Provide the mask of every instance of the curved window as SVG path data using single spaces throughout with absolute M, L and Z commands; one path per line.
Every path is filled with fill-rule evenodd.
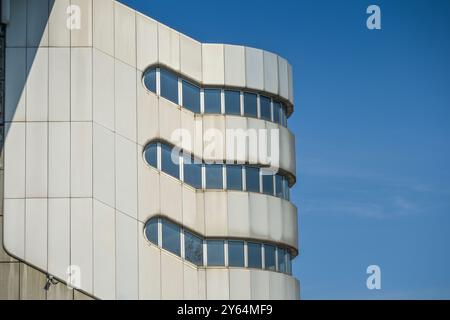
M 271 171 L 254 166 L 246 165 L 209 164 L 193 158 L 189 155 L 184 153 L 179 149 L 161 142 L 152 142 L 145 147 L 143 156 L 146 162 L 152 167 L 178 179 L 196 189 L 207 189 L 226 190 L 243 191 L 261 193 L 282 198 L 288 200 L 290 199 L 289 184 L 288 177 L 282 174 L 275 174 Z
M 201 267 L 228 267 L 264 269 L 291 274 L 291 261 L 293 258 L 288 248 L 262 242 L 241 240 L 237 239 L 206 239 L 162 217 L 156 217 L 149 220 L 145 225 L 144 234 L 150 243 L 170 252 L 195 265 Z
M 203 88 L 183 78 L 170 70 L 160 67 L 154 67 L 149 69 L 144 73 L 143 80 L 144 86 L 150 91 L 197 114 L 222 114 L 244 116 L 257 118 L 287 126 L 287 109 L 281 101 L 260 94 L 239 90 L 233 90 L 221 88 Z

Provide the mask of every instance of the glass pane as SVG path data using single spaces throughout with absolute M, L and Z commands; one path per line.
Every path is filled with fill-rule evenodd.
M 275 178 L 276 196 L 282 198 L 283 198 L 283 177 L 281 175 L 277 174 L 275 177 Z
M 285 258 L 286 252 L 284 249 L 278 248 L 277 247 L 278 255 L 278 271 L 285 273 L 286 271 L 286 260 Z
M 174 74 L 166 70 L 162 69 L 161 69 L 160 73 L 161 91 L 161 96 L 175 103 L 176 104 L 178 104 L 178 77 Z
M 288 253 L 286 254 L 287 262 L 287 266 L 286 270 L 288 274 L 292 274 L 292 258 L 290 254 Z
M 163 144 L 161 146 L 161 170 L 166 173 L 178 179 L 179 179 L 179 151 L 167 145 Z
M 265 269 L 274 270 L 276 270 L 275 261 L 275 247 L 271 245 L 266 245 L 264 246 L 265 250 Z
M 201 169 L 202 165 L 199 163 L 195 163 L 194 159 L 193 159 L 189 157 L 185 157 L 184 160 L 184 182 L 197 189 L 203 188 L 202 187 Z
M 166 220 L 162 220 L 162 248 L 171 252 L 179 256 L 180 256 L 180 227 Z
M 205 165 L 206 185 L 206 189 L 223 189 L 223 178 L 222 165 L 217 165 L 211 164 L 213 165 Z
M 283 187 L 284 199 L 289 200 L 290 198 L 290 192 L 288 180 L 285 178 L 283 178 Z
M 208 266 L 224 266 L 224 241 L 218 240 L 210 240 L 208 241 L 207 242 L 207 262 Z
M 151 143 L 153 144 L 148 145 L 145 150 L 145 154 L 144 155 L 147 163 L 155 168 L 157 168 L 157 144 L 155 143 Z
M 242 166 L 234 165 L 228 165 L 226 169 L 227 169 L 227 189 L 230 190 L 242 190 Z
M 229 256 L 228 262 L 229 266 L 234 267 L 244 267 L 244 242 L 242 241 L 228 241 L 228 258 Z
M 282 121 L 281 121 L 283 126 L 287 127 L 287 116 L 286 112 L 287 112 L 285 107 L 286 106 L 282 105 L 281 116 Z
M 274 194 L 273 181 L 273 175 L 268 173 L 262 175 L 263 189 L 263 193 L 270 195 L 272 195 Z
M 158 219 L 152 219 L 148 221 L 145 228 L 145 233 L 148 240 L 152 243 L 156 245 L 158 245 Z
M 183 98 L 183 104 L 182 102 L 183 107 L 188 109 L 195 113 L 200 113 L 200 88 L 187 82 L 183 80 L 182 82 Z
M 253 243 L 249 243 L 247 244 L 248 252 L 248 267 L 253 268 L 262 268 L 262 248 L 261 244 Z
M 199 266 L 203 266 L 203 243 L 202 239 L 187 231 L 184 232 L 185 246 L 185 259 Z
M 246 190 L 252 192 L 260 192 L 259 170 L 259 168 L 253 167 L 252 167 L 246 167 Z
M 220 114 L 221 112 L 221 90 L 219 89 L 204 89 L 204 112 L 207 113 Z
M 257 96 L 256 94 L 248 93 L 244 93 L 244 115 L 248 117 L 257 117 Z
M 232 91 L 226 90 L 225 93 L 225 112 L 226 114 L 237 115 L 241 115 L 240 104 L 240 92 L 238 91 Z
M 260 96 L 260 104 L 261 118 L 265 120 L 271 121 L 271 99 L 267 97 L 263 96 Z
M 152 69 L 148 71 L 147 71 L 144 76 L 144 84 L 145 86 L 148 90 L 153 92 L 156 93 L 156 69 Z
M 279 102 L 275 102 L 274 100 L 273 104 L 274 114 L 274 118 L 273 122 L 281 124 L 280 117 L 281 108 L 281 104 Z

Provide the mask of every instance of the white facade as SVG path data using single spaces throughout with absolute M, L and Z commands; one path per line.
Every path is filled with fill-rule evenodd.
M 289 114 L 293 111 L 292 68 L 285 59 L 266 51 L 242 46 L 200 43 L 113 0 L 15 0 L 10 2 L 10 21 L 7 28 L 5 108 L 4 183 L 4 247 L 9 254 L 62 281 L 67 281 L 67 267 L 80 266 L 81 276 L 80 290 L 99 299 L 299 299 L 299 281 L 290 275 L 274 271 L 231 267 L 198 267 L 150 243 L 144 235 L 144 224 L 153 217 L 162 216 L 206 238 L 242 239 L 273 243 L 288 248 L 296 255 L 298 251 L 297 209 L 290 201 L 269 195 L 240 191 L 195 189 L 150 166 L 144 161 L 143 150 L 150 141 L 161 140 L 177 144 L 171 133 L 182 127 L 198 138 L 192 146 L 178 145 L 198 157 L 203 158 L 205 146 L 202 137 L 207 128 L 215 128 L 224 135 L 227 128 L 279 130 L 280 168 L 290 179 L 290 185 L 295 182 L 295 140 L 288 128 L 269 121 L 241 116 L 196 114 L 147 90 L 142 81 L 144 71 L 153 66 L 165 68 L 203 87 L 213 86 L 261 93 L 284 102 Z M 81 10 L 80 28 L 67 29 L 67 8 L 72 5 L 72 10 Z M 242 159 L 231 158 L 224 147 L 222 160 L 242 160 L 249 164 L 261 165 L 261 159 L 247 152 Z

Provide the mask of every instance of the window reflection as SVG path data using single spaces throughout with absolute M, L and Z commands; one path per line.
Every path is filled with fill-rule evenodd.
M 228 241 L 228 258 L 229 256 L 228 262 L 229 266 L 234 267 L 244 267 L 244 242 L 242 241 Z
M 207 264 L 209 266 L 223 266 L 225 265 L 224 260 L 224 241 L 220 240 L 208 240 L 207 243 L 207 259 L 208 257 Z
M 209 164 L 205 166 L 206 178 L 206 188 L 209 189 L 223 189 L 223 169 L 222 171 L 223 166 L 221 165 L 213 164 Z
M 188 82 L 183 80 L 182 83 L 183 100 L 182 105 L 186 108 L 195 113 L 200 113 L 200 88 Z
M 262 268 L 262 248 L 261 244 L 248 242 L 247 246 L 248 252 L 248 267 L 253 268 Z
M 221 90 L 219 89 L 204 89 L 204 112 L 207 113 L 216 114 L 220 114 L 221 112 Z
M 156 68 L 155 68 L 146 72 L 144 76 L 144 82 L 145 86 L 148 90 L 153 92 L 156 93 Z
M 160 73 L 161 89 L 160 87 L 161 92 L 161 96 L 171 101 L 176 104 L 178 104 L 178 78 L 175 74 L 164 69 L 161 69 Z
M 179 179 L 179 151 L 176 149 L 164 144 L 161 144 L 161 170 L 166 173 L 178 179 Z
M 259 168 L 255 167 L 246 167 L 246 190 L 252 192 L 260 192 L 260 188 L 259 173 L 260 172 Z
M 260 103 L 261 119 L 268 120 L 266 121 L 271 121 L 271 99 L 267 97 L 263 96 L 260 96 Z
M 258 113 L 257 112 L 257 95 L 255 94 L 245 92 L 244 95 L 244 115 L 248 117 L 257 117 Z
M 264 245 L 265 253 L 265 269 L 272 270 L 276 270 L 275 259 L 275 247 L 271 245 Z
M 158 245 L 158 220 L 156 217 L 155 219 L 151 219 L 151 220 L 147 222 L 145 229 L 145 233 L 148 240 L 153 243 L 153 244 Z
M 229 165 L 225 168 L 227 168 L 226 172 L 227 174 L 227 189 L 230 190 L 241 190 L 243 189 L 242 184 L 242 166 L 236 165 Z
M 179 256 L 181 252 L 180 247 L 180 227 L 175 224 L 170 222 L 166 220 L 162 220 L 162 248 Z
M 187 231 L 186 230 L 184 234 L 185 244 L 185 259 L 199 266 L 203 266 L 203 243 L 202 239 Z
M 226 90 L 225 93 L 225 113 L 231 115 L 241 115 L 240 102 L 240 93 L 241 92 L 237 91 Z

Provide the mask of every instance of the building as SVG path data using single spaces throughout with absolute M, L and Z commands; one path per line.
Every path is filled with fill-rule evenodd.
M 297 209 L 289 200 L 289 190 L 296 178 L 294 137 L 287 127 L 287 119 L 293 111 L 292 69 L 286 60 L 270 52 L 242 46 L 200 43 L 114 0 L 2 0 L 1 69 L 2 144 L 3 207 L 0 219 L 4 249 L 0 250 L 0 298 L 19 299 L 299 299 L 299 281 L 291 275 L 291 260 L 298 255 Z M 244 146 L 233 135 L 244 134 Z

